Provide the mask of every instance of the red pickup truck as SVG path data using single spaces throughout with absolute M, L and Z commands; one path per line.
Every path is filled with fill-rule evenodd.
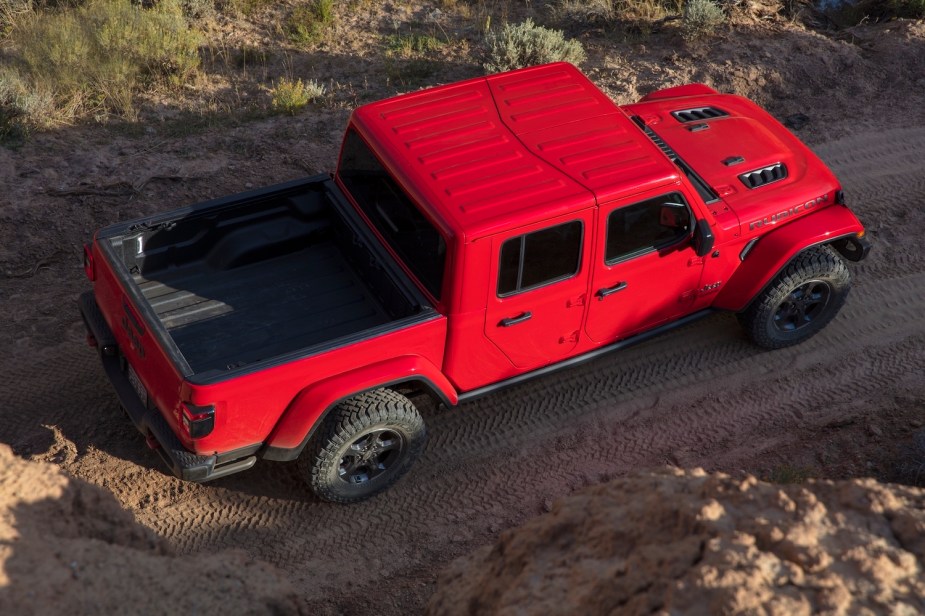
M 423 449 L 426 428 L 412 400 L 424 394 L 447 406 L 643 341 L 716 310 L 734 311 L 754 343 L 772 349 L 800 342 L 822 329 L 843 304 L 851 282 L 844 260 L 859 261 L 870 250 L 862 226 L 848 208 L 838 180 L 816 156 L 771 116 L 750 101 L 695 84 L 654 92 L 636 104 L 618 107 L 573 66 L 559 63 L 499 74 L 408 94 L 357 108 L 349 121 L 336 171 L 110 226 L 99 231 L 85 250 L 85 270 L 94 287 L 80 298 L 81 313 L 126 413 L 179 477 L 200 482 L 248 469 L 258 460 L 299 460 L 306 481 L 322 499 L 350 503 L 382 491 L 403 474 Z

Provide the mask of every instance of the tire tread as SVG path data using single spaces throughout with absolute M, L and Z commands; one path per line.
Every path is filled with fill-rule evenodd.
M 793 259 L 745 311 L 737 315 L 739 321 L 751 341 L 758 346 L 769 349 L 777 349 L 799 343 L 818 333 L 833 319 L 844 303 L 850 288 L 850 274 L 843 260 L 828 245 L 821 245 L 804 250 Z M 832 296 L 824 314 L 820 316 L 798 336 L 773 335 L 768 325 L 775 309 L 783 298 L 803 282 L 812 279 L 822 279 L 830 282 Z
M 362 393 L 339 403 L 326 418 L 318 433 L 313 437 L 309 447 L 298 460 L 303 476 L 317 495 L 324 500 L 341 503 L 351 503 L 366 499 L 388 488 L 404 474 L 423 449 L 426 436 L 424 422 L 415 406 L 409 399 L 395 391 L 387 389 L 378 389 Z M 374 490 L 352 495 L 345 495 L 332 487 L 326 479 L 332 464 L 339 464 L 338 452 L 343 445 L 356 438 L 357 434 L 377 425 L 387 425 L 401 428 L 407 435 L 409 452 L 401 466 Z

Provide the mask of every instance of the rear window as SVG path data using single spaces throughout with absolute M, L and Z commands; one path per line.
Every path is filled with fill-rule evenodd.
M 579 271 L 582 239 L 582 221 L 570 222 L 508 239 L 501 245 L 497 295 L 503 297 L 569 278 Z
M 411 199 L 390 175 L 355 131 L 350 129 L 346 137 L 339 166 L 339 174 L 345 186 L 355 199 L 362 210 L 408 267 L 435 299 L 440 300 L 446 257 L 446 242 L 435 226 L 424 216 Z

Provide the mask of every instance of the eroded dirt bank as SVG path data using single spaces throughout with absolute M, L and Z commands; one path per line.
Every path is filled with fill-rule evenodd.
M 550 512 L 502 534 L 498 541 L 454 562 L 441 576 L 428 608 L 429 615 L 500 614 L 772 614 L 794 616 L 814 614 L 920 614 L 925 612 L 925 491 L 867 480 L 809 482 L 804 485 L 769 485 L 750 476 L 739 480 L 722 474 L 667 469 L 659 472 L 638 473 L 581 491 L 557 502 Z
M 242 614 L 301 614 L 298 593 L 282 572 L 265 563 L 258 562 L 240 550 L 193 556 L 176 556 L 168 542 L 140 524 L 108 491 L 64 474 L 57 465 L 39 462 L 29 462 L 15 456 L 7 445 L 0 445 L 0 613 L 24 615 L 73 614 L 162 614 L 167 612 L 213 614 L 228 610 Z

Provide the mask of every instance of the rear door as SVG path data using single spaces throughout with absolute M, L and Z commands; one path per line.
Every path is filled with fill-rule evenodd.
M 676 190 L 650 192 L 638 198 L 602 205 L 598 224 L 603 226 L 598 234 L 586 325 L 587 335 L 596 342 L 605 343 L 620 339 L 677 317 L 691 310 L 703 268 L 703 259 L 696 255 L 691 242 L 694 217 L 687 196 Z
M 499 234 L 492 238 L 493 269 L 490 280 L 484 333 L 518 368 L 529 369 L 540 367 L 565 357 L 578 343 L 586 300 L 590 255 L 589 229 L 593 221 L 593 209 Z

